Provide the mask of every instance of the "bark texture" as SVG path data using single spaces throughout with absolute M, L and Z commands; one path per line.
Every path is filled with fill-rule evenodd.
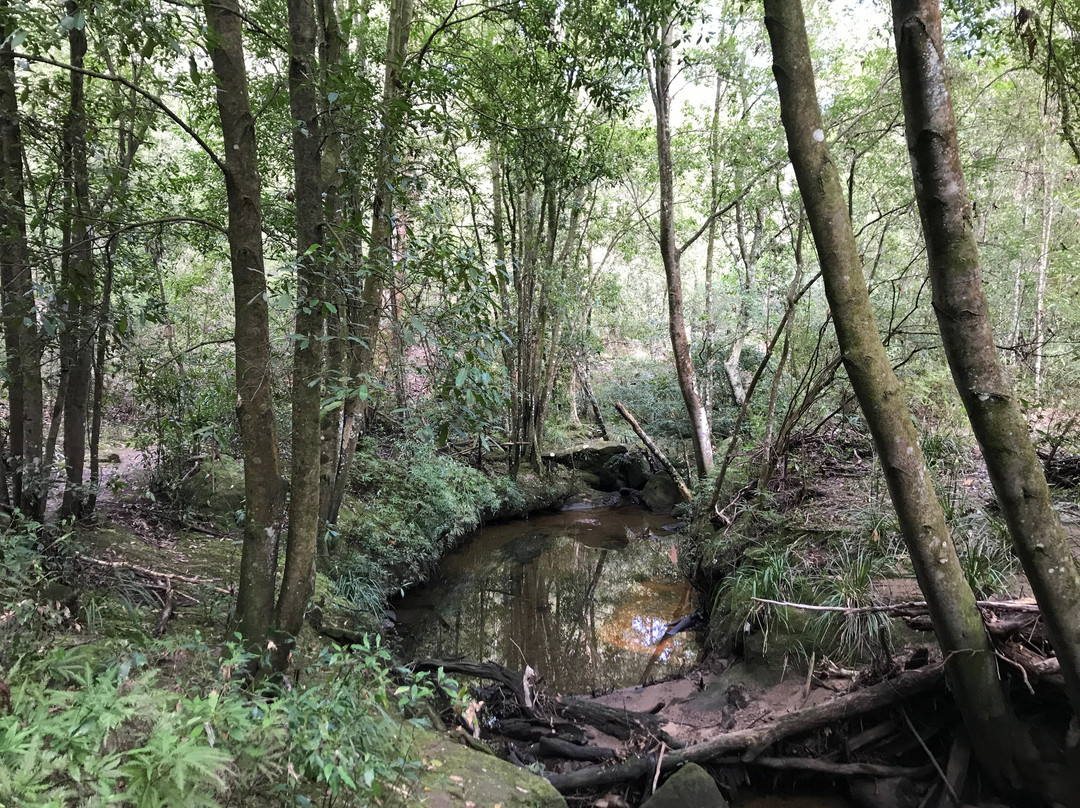
M 244 460 L 246 506 L 237 609 L 240 633 L 251 646 L 262 641 L 274 618 L 274 585 L 284 500 L 277 436 L 271 397 L 269 319 L 262 242 L 261 181 L 258 170 L 254 121 L 250 106 L 239 8 L 236 0 L 208 0 L 204 5 L 208 28 L 209 47 L 217 80 L 217 99 L 225 150 L 225 176 L 228 210 L 228 233 L 235 305 L 235 353 L 239 419 Z
M 1004 376 L 995 345 L 987 302 L 983 289 L 972 215 L 960 162 L 955 120 L 946 81 L 938 0 L 893 0 L 892 7 L 905 115 L 908 146 L 926 245 L 937 321 L 954 380 L 986 462 L 987 468 L 1019 557 L 1044 615 L 1065 679 L 1074 713 L 1080 712 L 1080 577 L 1049 493 L 1042 468 L 1030 441 L 1028 428 L 1011 385 Z
M 70 73 L 70 105 L 64 128 L 65 176 L 70 214 L 68 243 L 64 252 L 62 287 L 65 316 L 65 330 L 61 339 L 61 351 L 65 354 L 68 373 L 66 394 L 63 410 L 63 446 L 65 474 L 65 485 L 60 513 L 61 518 L 81 519 L 86 513 L 89 492 L 84 484 L 87 412 L 91 378 L 95 284 L 90 225 L 90 196 L 87 142 L 87 117 L 85 105 L 85 76 L 73 69 Z M 72 26 L 68 33 L 71 66 L 82 69 L 87 48 L 87 39 L 83 26 Z M 71 18 L 82 10 L 75 2 L 67 2 L 64 9 Z
M 313 0 L 287 0 L 291 51 L 289 74 L 290 111 L 294 121 L 293 148 L 297 289 L 292 395 L 292 441 L 288 529 L 284 574 L 277 606 L 278 643 L 272 659 L 276 670 L 284 670 L 302 625 L 306 608 L 314 589 L 320 506 L 320 421 L 324 287 L 320 254 L 325 235 L 320 148 L 321 142 L 314 69 L 317 32 Z
M 870 428 L 917 579 L 929 605 L 937 638 L 945 655 L 955 697 L 977 755 L 987 774 L 1000 783 L 1019 788 L 1026 777 L 1019 759 L 1027 756 L 1023 736 L 999 682 L 995 662 L 973 594 L 967 584 L 926 467 L 906 399 L 880 340 L 839 176 L 827 145 L 819 107 L 801 3 L 788 0 L 765 0 L 765 12 L 788 147 L 817 250 L 844 365 Z
M 9 395 L 11 446 L 14 488 L 12 503 L 31 519 L 41 521 L 44 509 L 42 470 L 43 431 L 43 406 L 40 362 L 41 348 L 38 332 L 26 234 L 27 230 L 23 172 L 24 155 L 14 75 L 15 66 L 10 43 L 0 47 L 0 233 L 0 285 L 3 298 L 4 335 L 10 390 Z M 7 19 L 9 10 L 6 2 L 0 4 L 0 41 L 5 41 L 13 27 Z

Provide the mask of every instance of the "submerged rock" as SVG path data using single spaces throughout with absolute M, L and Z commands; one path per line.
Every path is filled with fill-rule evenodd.
M 526 564 L 538 558 L 548 547 L 554 537 L 551 533 L 544 531 L 535 531 L 518 536 L 500 547 L 498 552 L 505 559 L 513 563 Z
M 705 808 L 728 808 L 728 804 L 710 775 L 700 766 L 694 763 L 688 763 L 667 779 L 642 806 L 642 808 Z

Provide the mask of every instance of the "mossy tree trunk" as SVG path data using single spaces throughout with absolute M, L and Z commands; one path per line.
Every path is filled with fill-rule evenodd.
M 241 13 L 236 0 L 207 0 L 204 5 L 208 30 L 208 45 L 217 82 L 216 95 L 223 135 L 228 219 L 228 233 L 235 305 L 235 355 L 240 429 L 244 462 L 246 504 L 237 609 L 238 627 L 246 643 L 253 648 L 263 641 L 274 618 L 276 566 L 284 503 L 276 425 L 272 406 L 270 360 L 269 315 L 262 241 L 261 186 L 258 168 L 254 118 L 250 106 L 241 23 Z
M 789 151 L 817 250 L 844 364 L 871 431 L 917 579 L 929 605 L 935 632 L 945 655 L 955 697 L 977 757 L 988 776 L 1004 786 L 1023 787 L 1028 749 L 998 678 L 995 662 L 971 588 L 967 584 L 928 473 L 904 394 L 880 340 L 840 180 L 827 145 L 819 107 L 801 3 L 790 0 L 765 0 L 765 14 Z
M 1080 577 L 1050 494 L 1014 391 L 1002 371 L 983 287 L 971 211 L 960 161 L 955 120 L 946 81 L 938 0 L 893 0 L 892 7 L 905 115 L 908 146 L 925 239 L 937 321 L 954 380 L 986 462 L 987 468 L 1019 557 L 1040 606 L 1065 678 L 1074 713 L 1080 715 Z

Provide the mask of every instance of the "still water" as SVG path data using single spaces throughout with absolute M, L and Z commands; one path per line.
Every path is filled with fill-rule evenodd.
M 542 676 L 547 692 L 580 694 L 635 685 L 680 672 L 693 664 L 700 648 L 690 632 L 664 638 L 668 624 L 693 611 L 690 585 L 678 575 L 673 559 L 673 539 L 664 526 L 672 520 L 637 507 L 559 512 L 480 529 L 444 561 L 432 582 L 409 593 L 396 604 L 403 654 L 407 658 L 434 657 L 496 662 L 520 671 L 528 664 Z

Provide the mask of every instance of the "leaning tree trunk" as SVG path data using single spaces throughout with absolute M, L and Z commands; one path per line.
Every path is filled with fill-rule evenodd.
M 918 582 L 929 605 L 934 627 L 954 685 L 953 692 L 977 757 L 989 776 L 1006 785 L 1020 785 L 1024 775 L 1016 759 L 1022 737 L 998 677 L 995 660 L 973 595 L 962 570 L 927 469 L 903 391 L 881 343 L 839 177 L 825 141 L 801 3 L 790 0 L 765 0 L 765 13 L 789 152 L 813 235 L 844 364 L 870 428 Z
M 680 251 L 676 241 L 674 217 L 674 173 L 671 147 L 670 114 L 671 99 L 670 95 L 673 28 L 674 22 L 663 26 L 662 41 L 655 53 L 651 89 L 656 116 L 657 151 L 660 175 L 660 248 L 666 276 L 669 329 L 678 381 L 691 425 L 691 433 L 698 476 L 704 478 L 713 466 L 713 452 L 709 418 L 701 401 L 685 323 L 680 263 Z
M 278 642 L 271 661 L 277 671 L 286 669 L 291 651 L 302 626 L 307 605 L 313 593 L 318 540 L 320 504 L 320 421 L 324 287 L 320 252 L 325 238 L 318 106 L 314 74 L 317 31 L 313 0 L 287 0 L 291 51 L 289 73 L 290 112 L 294 121 L 293 150 L 297 275 L 297 304 L 293 358 L 291 466 L 289 510 L 285 565 L 277 609 Z
M 208 44 L 217 81 L 216 97 L 223 133 L 230 255 L 235 305 L 235 356 L 240 430 L 244 459 L 246 504 L 237 609 L 240 633 L 251 647 L 263 641 L 274 619 L 275 576 L 284 502 L 284 493 L 271 391 L 269 319 L 262 241 L 261 182 L 258 168 L 254 121 L 250 107 L 239 6 L 236 0 L 206 0 L 204 5 L 208 29 Z
M 893 0 L 892 6 L 909 152 L 926 243 L 935 312 L 954 381 L 965 407 L 1019 557 L 1037 599 L 1059 659 L 1074 713 L 1080 716 L 1080 575 L 1049 494 L 1044 474 L 1029 437 L 1028 426 L 998 358 L 982 281 L 969 201 L 961 167 L 955 121 L 945 75 L 938 0 Z
M 380 332 L 383 293 L 386 282 L 392 278 L 393 265 L 391 213 L 393 209 L 394 187 L 399 174 L 397 151 L 401 128 L 405 121 L 402 71 L 406 60 L 413 15 L 413 0 L 390 0 L 380 137 L 376 171 L 368 268 L 354 322 L 359 333 L 354 354 L 350 361 L 350 376 L 354 383 L 366 382 L 374 366 L 374 352 Z M 356 451 L 359 423 L 367 408 L 367 397 L 354 396 L 346 405 L 341 454 L 328 512 L 329 522 L 336 522 Z

